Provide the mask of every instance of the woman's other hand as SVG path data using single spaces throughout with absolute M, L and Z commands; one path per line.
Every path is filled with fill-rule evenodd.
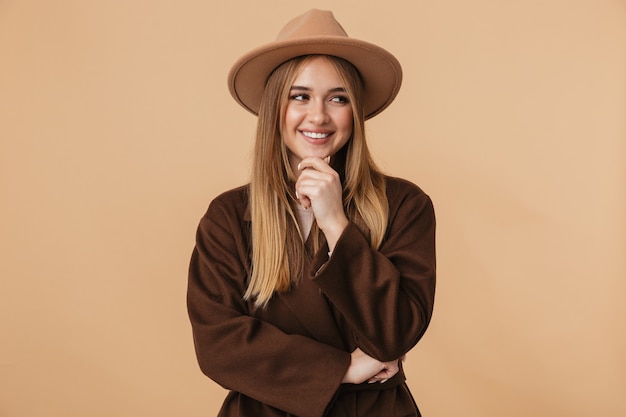
M 373 383 L 378 382 L 383 383 L 396 374 L 399 370 L 399 363 L 400 359 L 388 362 L 381 362 L 366 354 L 358 348 L 351 353 L 351 363 L 342 381 L 344 383 L 359 384 L 365 382 Z

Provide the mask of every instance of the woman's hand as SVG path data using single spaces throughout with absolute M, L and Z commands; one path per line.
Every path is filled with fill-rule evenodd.
M 337 241 L 348 224 L 348 221 L 343 208 L 342 193 L 342 187 L 339 175 L 328 163 L 329 158 L 308 157 L 302 160 L 298 167 L 300 173 L 295 188 L 297 198 L 303 207 L 312 209 L 318 225 L 325 235 L 330 250 L 332 251 Z
M 400 359 L 388 362 L 382 362 L 375 359 L 366 354 L 358 348 L 351 353 L 351 363 L 342 381 L 344 383 L 360 384 L 366 381 L 370 383 L 378 382 L 383 383 L 396 374 L 399 370 L 399 363 Z

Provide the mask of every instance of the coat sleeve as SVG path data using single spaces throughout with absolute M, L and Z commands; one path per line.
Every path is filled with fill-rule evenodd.
M 431 199 L 417 187 L 409 183 L 397 190 L 395 184 L 391 190 L 388 234 L 378 251 L 370 248 L 368 241 L 354 224 L 349 224 L 337 243 L 330 260 L 322 250 L 316 254 L 312 271 L 318 271 L 311 277 L 330 301 L 351 330 L 354 344 L 371 356 L 383 361 L 389 361 L 401 357 L 415 345 L 424 333 L 430 321 L 433 309 L 435 285 L 435 216 Z
M 188 286 L 187 302 L 198 362 L 203 373 L 225 388 L 241 393 L 265 404 L 296 415 L 306 417 L 320 417 L 331 402 L 350 363 L 350 354 L 302 335 L 287 334 L 275 326 L 249 315 L 248 305 L 242 298 L 246 275 L 247 249 L 245 234 L 242 230 L 242 222 L 232 214 L 232 208 L 215 200 L 200 223 L 190 264 Z

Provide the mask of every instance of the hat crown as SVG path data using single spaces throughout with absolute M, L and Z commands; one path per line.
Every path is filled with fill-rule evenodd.
M 276 39 L 278 41 L 301 38 L 307 38 L 323 36 L 333 36 L 348 37 L 347 33 L 335 18 L 331 11 L 312 9 L 288 22 L 279 33 Z
M 277 67 L 295 57 L 311 55 L 325 55 L 337 57 L 351 63 L 357 70 L 363 82 L 364 91 L 362 107 L 365 119 L 369 119 L 384 110 L 395 98 L 401 85 L 402 77 L 402 67 L 393 55 L 384 49 L 368 42 L 348 37 L 346 32 L 330 11 L 313 9 L 287 22 L 278 35 L 276 41 L 261 46 L 249 52 L 237 60 L 230 70 L 228 77 L 229 90 L 236 101 L 253 114 L 258 115 L 268 78 Z

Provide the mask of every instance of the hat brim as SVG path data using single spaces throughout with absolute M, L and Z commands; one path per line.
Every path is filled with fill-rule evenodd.
M 276 42 L 257 48 L 240 58 L 233 66 L 228 76 L 229 90 L 234 99 L 250 112 L 257 116 L 267 79 L 273 70 L 283 63 L 295 57 L 307 55 L 329 55 L 343 58 L 355 66 L 363 79 L 365 92 L 363 105 L 365 118 L 368 119 L 378 114 L 391 104 L 398 93 L 402 80 L 402 71 L 400 63 L 394 56 L 382 48 L 367 42 L 343 36 L 317 36 Z

